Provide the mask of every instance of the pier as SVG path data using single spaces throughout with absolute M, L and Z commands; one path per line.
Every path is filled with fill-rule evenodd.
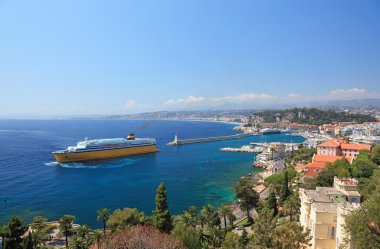
M 201 138 L 189 139 L 185 139 L 183 140 L 178 138 L 178 134 L 175 134 L 175 137 L 173 141 L 167 144 L 168 145 L 173 146 L 189 144 L 198 143 L 215 141 L 226 140 L 242 138 L 255 135 L 252 133 L 242 133 L 240 134 L 224 136 L 212 137 Z

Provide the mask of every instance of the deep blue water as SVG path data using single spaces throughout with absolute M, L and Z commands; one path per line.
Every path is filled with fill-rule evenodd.
M 240 176 L 250 173 L 256 173 L 260 170 L 252 168 L 252 163 L 255 159 L 255 154 L 219 152 L 219 148 L 228 146 L 237 147 L 253 142 L 268 142 L 272 141 L 299 142 L 304 138 L 279 135 L 256 136 L 240 139 L 185 145 L 177 147 L 165 146 L 173 139 L 175 132 L 179 133 L 181 138 L 191 138 L 235 134 L 232 124 L 201 122 L 179 121 L 141 121 L 106 120 L 0 120 L 0 224 L 5 222 L 15 213 L 27 221 L 38 214 L 55 220 L 64 214 L 75 214 L 78 222 L 94 226 L 101 226 L 96 220 L 96 210 L 105 207 L 112 209 L 127 207 L 135 207 L 149 215 L 154 207 L 155 189 L 162 180 L 167 185 L 170 210 L 173 214 L 183 212 L 189 205 L 201 206 L 208 203 L 219 205 L 233 200 L 232 186 Z M 55 163 L 51 152 L 72 145 L 86 136 L 90 139 L 95 138 L 107 138 L 127 136 L 130 131 L 136 131 L 137 137 L 152 137 L 156 138 L 160 152 L 151 154 L 113 160 L 107 160 L 84 165 L 80 163 L 60 164 Z M 3 197 L 7 198 L 6 204 Z

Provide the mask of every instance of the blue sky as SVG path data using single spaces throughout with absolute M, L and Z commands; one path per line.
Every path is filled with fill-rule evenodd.
M 213 108 L 230 104 L 241 104 L 253 108 L 270 103 L 291 103 L 313 100 L 380 98 L 380 2 L 348 0 L 320 1 L 253 1 L 191 0 L 156 1 L 98 1 L 94 0 L 32 1 L 2 0 L 0 4 L 0 115 L 44 115 L 117 114 L 159 110 Z

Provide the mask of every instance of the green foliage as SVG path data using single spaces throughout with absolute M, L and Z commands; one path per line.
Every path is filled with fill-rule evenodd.
M 154 224 L 159 231 L 168 233 L 171 231 L 172 227 L 172 219 L 168 209 L 167 194 L 166 187 L 164 183 L 162 183 L 158 186 L 156 194 L 156 207 L 153 212 L 153 214 Z
M 104 208 L 97 210 L 98 217 L 97 215 L 97 217 L 98 221 L 102 221 L 103 223 L 103 232 L 105 235 L 106 231 L 106 222 L 109 217 L 110 213 L 110 210 L 106 208 Z
M 238 182 L 234 187 L 235 194 L 235 199 L 239 204 L 242 209 L 246 211 L 247 215 L 249 221 L 252 221 L 252 217 L 251 217 L 249 212 L 252 208 L 257 207 L 259 200 L 259 195 L 254 189 L 255 185 L 251 179 L 249 178 L 240 178 Z
M 283 211 L 284 213 L 289 215 L 290 217 L 290 221 L 292 221 L 293 214 L 295 214 L 300 208 L 300 201 L 298 193 L 294 193 L 288 198 L 287 199 L 283 204 Z
M 242 234 L 239 239 L 238 242 L 238 247 L 241 248 L 246 248 L 246 247 L 250 241 L 249 236 L 248 238 L 248 234 L 246 230 L 247 229 L 243 229 Z
M 178 222 L 174 227 L 172 231 L 172 235 L 179 238 L 182 242 L 185 247 L 189 249 L 198 249 L 202 247 L 201 242 L 199 238 L 199 232 L 191 227 L 190 227 L 185 224 L 181 222 Z
M 135 208 L 124 208 L 123 210 L 119 209 L 116 209 L 109 217 L 107 221 L 107 225 L 113 232 L 117 230 L 122 230 L 134 225 L 144 224 L 145 218 L 144 213 L 140 212 Z
M 373 172 L 377 167 L 375 163 L 371 160 L 367 151 L 361 151 L 353 162 L 351 166 L 352 168 L 352 176 L 356 178 L 368 178 L 372 176 Z
M 380 189 L 378 184 L 377 187 L 370 194 L 367 199 L 364 201 L 359 209 L 350 213 L 346 218 L 345 223 L 346 221 L 345 227 L 346 231 L 351 235 L 350 241 L 344 241 L 347 243 L 351 243 L 352 247 L 357 249 L 376 248 L 380 248 Z M 380 181 L 377 179 L 373 179 L 377 183 Z
M 22 222 L 17 216 L 13 216 L 10 220 L 7 227 L 7 233 L 5 239 L 5 249 L 21 249 L 23 245 L 23 241 L 21 237 L 25 232 L 26 231 L 26 227 L 24 227 Z
M 276 227 L 275 232 L 276 247 L 274 248 L 283 249 L 305 249 L 309 247 L 307 245 L 311 238 L 307 229 L 307 231 L 303 231 L 303 229 L 298 223 L 290 221 L 284 220 L 282 220 L 280 225 Z
M 351 121 L 360 122 L 376 122 L 376 118 L 369 115 L 358 114 L 354 114 L 343 112 L 337 112 L 329 110 L 322 110 L 314 108 L 292 108 L 294 109 L 276 110 L 272 110 L 260 111 L 253 114 L 263 117 L 264 122 L 276 122 L 277 117 L 283 120 L 286 119 L 292 122 L 300 123 L 302 124 L 319 125 L 331 123 L 346 122 L 353 122 Z
M 297 150 L 293 150 L 285 159 L 288 165 L 294 166 L 298 163 L 302 163 L 306 164 L 311 162 L 314 154 L 317 153 L 317 149 L 315 148 L 311 148 L 301 147 Z
M 270 210 L 266 209 L 263 209 L 259 214 L 252 228 L 253 228 L 253 241 L 249 244 L 254 248 L 269 248 L 276 248 L 275 245 L 275 238 L 274 233 L 276 226 L 277 218 L 273 218 L 273 214 Z
M 241 237 L 235 233 L 231 232 L 228 232 L 226 235 L 223 243 L 222 246 L 223 249 L 234 249 L 238 248 L 239 244 L 239 241 Z
M 25 244 L 24 247 L 26 249 L 34 249 L 34 245 L 32 236 L 31 232 L 29 232 L 27 237 L 26 238 Z
M 210 242 L 212 246 L 212 248 L 219 248 L 222 243 L 223 239 L 224 239 L 224 235 L 223 231 L 218 227 L 220 226 L 213 226 L 209 228 L 209 234 Z
M 359 179 L 359 192 L 362 198 L 360 199 L 364 200 L 368 199 L 380 186 L 380 170 L 376 170 L 370 178 L 368 179 L 363 178 Z
M 208 204 L 204 206 L 200 212 L 204 218 L 203 224 L 207 225 L 207 227 L 219 226 L 221 224 L 220 221 L 219 215 L 217 211 L 212 205 Z
M 71 232 L 72 227 L 72 223 L 76 220 L 75 216 L 71 215 L 63 215 L 59 220 L 60 229 L 64 232 L 65 236 L 65 239 L 66 247 L 68 247 L 68 237 L 70 230 Z
M 316 184 L 319 186 L 327 187 L 331 187 L 333 185 L 334 177 L 334 176 L 343 177 L 350 177 L 351 166 L 347 160 L 348 159 L 342 158 L 344 159 L 337 160 L 333 163 L 331 164 L 327 164 L 327 165 L 326 169 L 321 172 L 320 173 L 316 179 Z
M 223 205 L 218 209 L 218 213 L 219 217 L 223 217 L 223 222 L 225 235 L 227 232 L 227 223 L 228 217 L 234 216 L 233 215 L 232 211 L 227 207 L 229 206 Z
M 273 211 L 273 216 L 276 216 L 278 213 L 277 201 L 275 193 L 272 189 L 270 193 L 268 196 L 265 201 L 265 207 Z
M 0 247 L 4 249 L 5 248 L 4 244 L 5 246 L 5 239 L 8 235 L 9 234 L 8 227 L 5 225 L 1 226 L 0 224 L 0 236 L 2 239 L 2 247 Z
M 298 223 L 282 219 L 280 225 L 276 225 L 279 221 L 277 217 L 273 218 L 272 212 L 267 209 L 263 209 L 259 214 L 258 218 L 253 226 L 253 241 L 249 244 L 250 248 L 270 249 L 274 248 L 279 249 L 290 249 L 307 248 L 307 242 L 310 240 L 309 231 L 303 231 L 302 227 Z
M 372 148 L 371 159 L 375 164 L 380 165 L 380 144 L 378 145 L 377 145 Z
M 288 182 L 292 182 L 298 177 L 298 173 L 295 169 L 291 168 L 286 168 L 283 172 L 274 174 L 264 179 L 264 185 L 274 190 L 276 195 L 279 196 L 280 196 L 284 180 L 284 175 L 286 171 L 288 175 Z
M 279 198 L 280 203 L 284 203 L 288 197 L 289 197 L 291 193 L 289 187 L 288 171 L 284 171 L 282 182 Z

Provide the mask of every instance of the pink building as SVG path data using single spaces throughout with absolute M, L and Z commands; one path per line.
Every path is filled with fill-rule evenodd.
M 334 140 L 330 140 L 318 145 L 317 148 L 317 153 L 318 155 L 339 156 L 349 157 L 355 159 L 361 150 L 365 150 L 370 151 L 371 149 L 371 145 L 365 144 L 350 144 L 343 140 L 340 140 L 336 139 Z

